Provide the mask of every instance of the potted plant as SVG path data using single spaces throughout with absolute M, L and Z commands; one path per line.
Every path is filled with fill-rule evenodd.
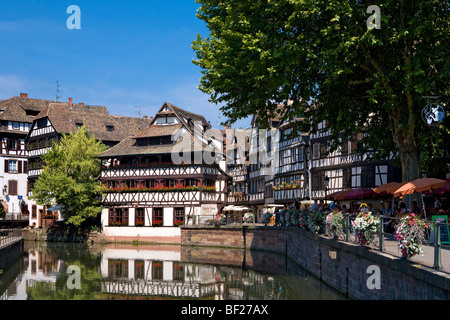
M 226 219 L 226 215 L 222 213 L 218 213 L 215 218 L 214 220 L 214 224 L 216 227 L 220 227 L 220 225 L 225 224 Z
M 429 225 L 423 220 L 416 217 L 414 213 L 411 213 L 401 219 L 396 229 L 394 236 L 398 243 L 400 249 L 402 253 L 402 259 L 410 258 L 416 255 L 423 255 L 423 250 L 419 247 L 425 240 L 425 232 Z
M 352 224 L 353 225 L 355 234 L 358 240 L 361 245 L 368 245 L 374 242 L 375 236 L 379 228 L 380 222 L 379 218 L 374 216 L 371 212 L 366 211 L 362 211 L 355 219 Z
M 249 212 L 245 214 L 243 218 L 243 222 L 246 223 L 252 223 L 256 220 L 254 220 L 254 216 L 253 213 Z
M 328 214 L 326 219 L 328 231 L 332 234 L 334 238 L 338 238 L 339 236 L 343 235 L 345 226 L 345 219 L 343 214 L 337 210 L 335 210 Z

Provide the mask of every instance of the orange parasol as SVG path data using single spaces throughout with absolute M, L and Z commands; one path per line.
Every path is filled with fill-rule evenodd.
M 394 191 L 394 197 L 397 197 L 415 193 L 418 192 L 422 192 L 427 191 L 445 186 L 448 183 L 444 180 L 433 178 L 420 178 L 422 179 L 417 179 L 406 183 L 398 189 Z
M 386 184 L 385 184 L 375 188 L 373 190 L 377 193 L 381 195 L 392 195 L 397 190 L 408 182 L 391 182 Z

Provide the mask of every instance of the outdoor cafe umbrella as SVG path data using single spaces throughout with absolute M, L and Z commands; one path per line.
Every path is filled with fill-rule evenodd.
M 444 180 L 433 178 L 421 178 L 406 183 L 394 192 L 394 197 L 398 197 L 415 193 L 420 193 L 443 187 L 448 183 Z
M 443 195 L 445 193 L 450 192 L 450 183 L 448 183 L 445 186 L 437 189 L 432 190 L 427 194 L 436 195 Z
M 364 198 L 373 197 L 378 194 L 370 188 L 356 188 L 358 189 L 354 189 L 347 193 L 344 197 L 344 199 L 357 199 Z
M 380 186 L 373 189 L 378 195 L 383 196 L 387 195 L 391 195 L 395 194 L 393 193 L 408 182 L 389 182 L 391 183 L 384 184 Z
M 394 192 L 394 197 L 398 197 L 415 193 L 421 193 L 422 204 L 423 202 L 423 192 L 424 192 L 443 187 L 448 183 L 444 180 L 433 178 L 421 178 L 408 182 Z M 424 214 L 426 219 L 425 205 L 424 207 Z
M 333 193 L 329 195 L 329 197 L 334 199 L 337 200 L 344 200 L 346 195 L 347 194 L 352 190 L 350 189 L 351 190 L 346 190 Z

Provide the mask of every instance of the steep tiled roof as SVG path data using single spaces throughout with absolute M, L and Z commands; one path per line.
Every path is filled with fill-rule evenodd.
M 32 123 L 34 116 L 44 109 L 52 101 L 43 99 L 34 99 L 19 97 L 16 96 L 5 100 L 0 100 L 0 120 L 6 120 L 24 122 Z
M 179 129 L 183 127 L 184 126 L 180 123 L 176 123 L 178 124 L 164 125 L 151 125 L 137 133 L 133 138 L 140 138 L 147 137 L 164 136 L 171 135 L 177 131 Z
M 105 141 L 120 141 L 129 136 L 136 134 L 139 130 L 148 126 L 152 119 L 150 118 L 142 118 L 110 115 L 105 107 L 101 106 L 77 105 L 73 105 L 71 109 L 67 103 L 50 103 L 36 118 L 35 120 L 48 117 L 53 126 L 58 133 L 65 133 L 76 132 L 79 125 L 85 125 L 89 132 L 99 139 Z
M 160 145 L 138 146 L 135 139 L 132 136 L 128 137 L 116 145 L 100 154 L 99 157 L 102 158 L 129 155 L 140 155 L 163 154 L 170 154 L 177 151 L 186 150 L 194 152 L 195 151 L 201 151 L 205 149 L 207 145 L 196 138 L 194 139 L 190 133 L 183 133 L 180 137 L 176 143 L 172 143 L 168 144 Z
M 208 129 L 212 128 L 211 127 L 207 120 L 202 116 L 180 108 L 168 102 L 165 102 L 159 111 L 156 115 L 154 119 L 158 118 L 158 114 L 168 114 L 171 112 L 169 111 L 163 111 L 164 107 L 166 106 L 170 108 L 175 116 L 183 123 L 185 127 L 192 131 L 193 129 L 193 122 L 197 122 L 195 121 L 201 122 L 203 126 L 204 126 Z

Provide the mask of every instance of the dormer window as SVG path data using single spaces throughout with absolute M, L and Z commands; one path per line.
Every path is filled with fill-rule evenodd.
M 83 125 L 83 123 L 78 122 L 75 124 L 77 129 L 80 129 Z
M 114 131 L 114 126 L 112 125 L 106 125 L 106 128 L 108 132 L 110 132 Z
M 171 124 L 175 123 L 175 117 L 163 117 L 161 116 L 156 119 L 156 124 Z

